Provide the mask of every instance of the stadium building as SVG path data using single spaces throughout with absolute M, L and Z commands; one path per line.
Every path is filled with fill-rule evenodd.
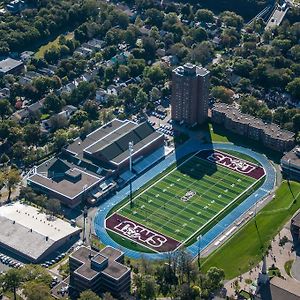
M 100 200 L 148 168 L 156 162 L 164 157 L 164 138 L 163 134 L 156 132 L 152 126 L 146 122 L 139 124 L 128 120 L 122 121 L 114 118 L 114 120 L 92 132 L 84 138 L 79 137 L 72 143 L 62 150 L 58 156 L 54 157 L 35 168 L 31 171 L 27 181 L 29 186 L 50 196 L 58 199 L 64 204 L 70 207 L 75 207 L 84 199 L 91 198 L 96 201 Z M 129 142 L 133 142 L 133 152 L 132 156 L 133 164 L 133 173 L 129 172 L 128 168 L 129 164 Z
M 50 255 L 64 246 L 73 244 L 77 239 L 78 241 L 81 229 L 71 225 L 67 222 L 55 217 L 47 215 L 41 212 L 36 208 L 17 202 L 0 207 L 0 225 L 1 229 L 0 234 L 0 246 L 16 255 L 27 262 L 38 263 L 44 260 Z

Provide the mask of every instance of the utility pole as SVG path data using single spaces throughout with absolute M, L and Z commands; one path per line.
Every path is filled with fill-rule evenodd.
M 132 160 L 133 146 L 133 142 L 129 142 L 129 166 L 130 172 L 132 175 Z M 132 177 L 130 177 L 130 208 L 133 208 L 132 195 Z

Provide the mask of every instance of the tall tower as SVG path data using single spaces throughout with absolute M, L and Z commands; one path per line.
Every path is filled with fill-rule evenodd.
M 190 63 L 186 63 L 184 66 L 180 66 L 174 69 L 172 73 L 172 94 L 171 99 L 172 119 L 179 122 L 183 122 L 191 125 L 202 124 L 206 122 L 208 115 L 209 78 L 209 71 L 199 66 L 194 65 Z

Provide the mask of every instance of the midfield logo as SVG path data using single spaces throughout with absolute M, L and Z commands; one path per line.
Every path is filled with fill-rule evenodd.
M 115 230 L 120 232 L 124 235 L 129 237 L 129 238 L 137 240 L 147 244 L 152 247 L 158 248 L 165 244 L 168 241 L 167 238 L 152 231 L 148 229 L 136 224 L 133 222 L 127 220 L 123 221 L 114 227 Z
M 214 152 L 208 156 L 207 159 L 208 160 L 215 163 L 219 164 L 223 166 L 239 172 L 242 173 L 246 174 L 251 173 L 254 169 L 255 171 L 256 167 L 238 159 L 230 157 L 218 152 Z

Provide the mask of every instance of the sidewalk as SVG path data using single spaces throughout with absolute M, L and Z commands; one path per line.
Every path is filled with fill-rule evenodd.
M 267 267 L 268 268 L 272 266 L 272 264 L 279 268 L 281 274 L 285 280 L 290 281 L 295 281 L 295 279 L 289 276 L 286 272 L 284 266 L 285 263 L 290 260 L 295 260 L 296 256 L 295 251 L 291 253 L 291 248 L 293 245 L 293 241 L 290 230 L 290 220 L 280 232 L 280 233 L 276 235 L 271 244 L 271 249 L 266 259 Z M 239 281 L 240 290 L 244 290 L 248 292 L 253 293 L 257 285 L 257 279 L 262 267 L 262 261 L 256 266 L 252 266 L 250 270 L 239 277 L 231 280 L 225 283 L 225 287 L 227 291 L 227 296 L 235 296 L 234 286 L 233 284 L 235 280 Z M 279 240 L 284 236 L 288 237 L 288 242 L 283 246 L 279 246 Z M 249 268 L 251 263 L 249 262 Z

